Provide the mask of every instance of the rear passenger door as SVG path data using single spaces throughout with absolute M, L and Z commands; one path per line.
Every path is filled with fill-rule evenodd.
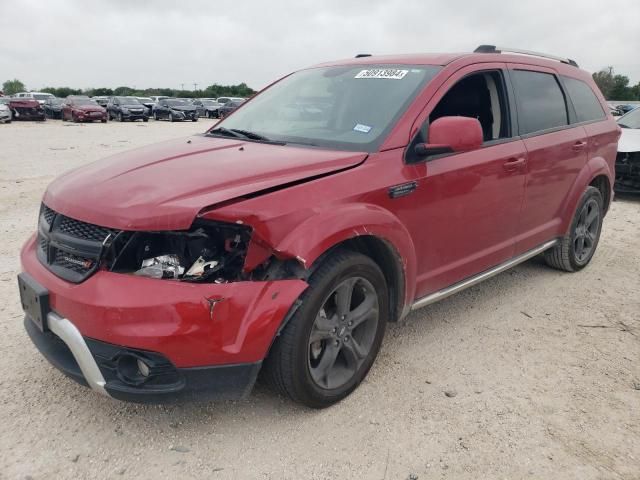
M 555 71 L 547 68 L 528 65 L 509 64 L 509 72 L 515 94 L 519 131 L 527 150 L 527 173 L 516 253 L 522 253 L 562 234 L 562 211 L 572 185 L 587 160 L 588 145 L 586 132 L 581 125 L 570 125 L 569 108 L 566 95 Z

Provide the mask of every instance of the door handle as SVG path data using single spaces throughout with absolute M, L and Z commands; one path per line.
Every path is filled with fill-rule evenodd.
M 514 171 L 525 164 L 526 163 L 526 159 L 522 157 L 517 157 L 519 158 L 511 158 L 508 160 L 503 164 L 503 168 L 508 171 Z
M 587 145 L 587 142 L 585 141 L 578 141 L 572 146 L 572 150 L 577 151 L 584 149 Z

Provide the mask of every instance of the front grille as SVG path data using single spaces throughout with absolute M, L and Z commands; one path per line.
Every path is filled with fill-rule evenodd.
M 115 230 L 90 224 L 63 216 L 61 216 L 61 220 L 58 225 L 59 231 L 77 238 L 102 242 L 110 233 L 114 233 Z
M 118 232 L 117 230 L 91 224 L 70 218 L 58 213 L 42 203 L 38 232 L 38 245 L 37 254 L 40 261 L 51 271 L 62 278 L 75 283 L 83 281 L 96 271 L 99 264 L 104 242 L 110 235 L 114 237 Z
M 95 261 L 87 257 L 75 255 L 58 249 L 55 253 L 55 257 L 52 263 L 58 267 L 76 272 L 85 275 L 93 268 Z

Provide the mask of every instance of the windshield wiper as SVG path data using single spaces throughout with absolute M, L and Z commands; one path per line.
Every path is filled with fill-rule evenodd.
M 218 127 L 206 133 L 209 135 L 214 135 L 219 134 L 227 136 L 236 138 L 240 138 L 262 142 L 277 145 L 285 145 L 287 142 L 272 140 L 267 137 L 251 131 L 240 129 L 229 129 L 222 127 Z
M 219 127 L 214 129 L 207 132 L 207 135 L 211 135 L 220 134 L 236 138 L 249 138 L 248 136 L 236 131 L 232 130 L 223 127 Z
M 271 142 L 272 140 L 264 136 L 257 133 L 246 130 L 240 129 L 229 129 L 232 131 L 240 134 L 245 136 L 247 138 L 251 138 L 249 139 L 264 141 Z

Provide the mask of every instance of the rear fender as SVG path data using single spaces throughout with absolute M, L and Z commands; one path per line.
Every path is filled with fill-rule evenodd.
M 565 207 L 561 217 L 563 220 L 561 231 L 565 234 L 569 232 L 575 211 L 582 196 L 587 187 L 597 176 L 604 175 L 608 178 L 611 191 L 613 191 L 613 186 L 614 176 L 606 160 L 601 157 L 593 157 L 582 169 L 575 181 L 567 197 L 567 201 L 564 203 Z

